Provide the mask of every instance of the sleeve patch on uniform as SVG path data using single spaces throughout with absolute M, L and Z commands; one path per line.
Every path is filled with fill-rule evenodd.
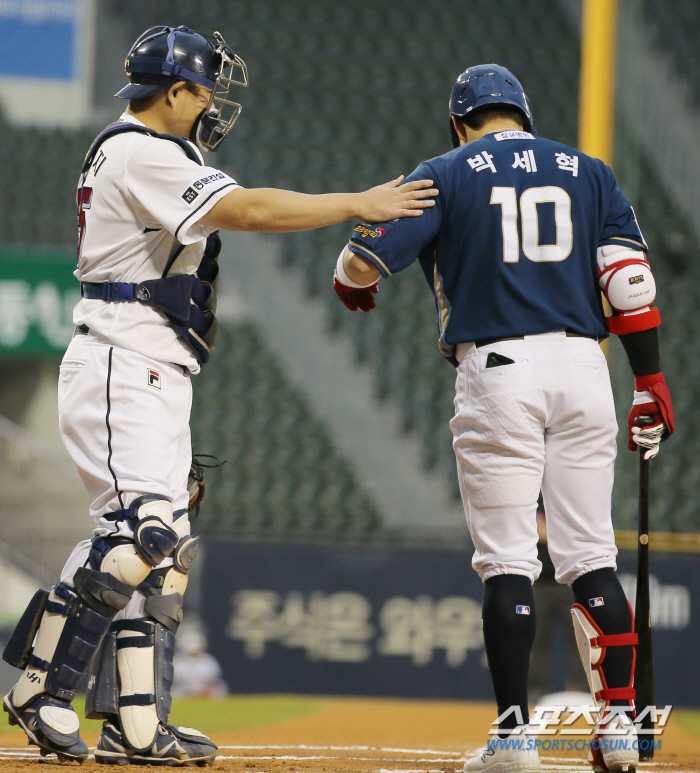
M 227 175 L 220 171 L 201 178 L 197 180 L 193 183 L 193 187 L 198 191 L 200 191 L 207 185 L 218 180 L 226 179 Z
M 194 190 L 193 186 L 189 186 L 182 195 L 181 198 L 190 206 L 194 200 L 199 196 L 198 192 Z
M 374 230 L 365 226 L 361 224 L 359 224 L 352 230 L 359 233 L 361 237 L 369 237 L 374 239 L 379 238 L 385 233 L 385 229 L 381 227 Z

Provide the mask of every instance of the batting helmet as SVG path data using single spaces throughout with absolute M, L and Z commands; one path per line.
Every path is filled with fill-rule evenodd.
M 130 82 L 114 96 L 126 99 L 138 99 L 152 96 L 174 84 L 183 81 L 191 81 L 212 90 L 209 103 L 195 123 L 192 132 L 191 139 L 204 149 L 215 150 L 233 126 L 242 109 L 241 105 L 228 99 L 229 88 L 233 85 L 248 87 L 248 75 L 246 65 L 225 42 L 220 33 L 215 32 L 213 36 L 205 35 L 183 26 L 175 28 L 161 26 L 148 29 L 134 43 L 124 65 Z M 234 77 L 234 69 L 238 72 L 239 78 Z
M 464 117 L 480 108 L 503 105 L 517 108 L 522 115 L 524 122 L 524 129 L 534 134 L 535 130 L 531 107 L 528 99 L 519 81 L 507 68 L 494 64 L 472 66 L 459 76 L 452 90 L 449 105 L 450 116 Z M 460 144 L 451 121 L 451 129 L 455 148 Z

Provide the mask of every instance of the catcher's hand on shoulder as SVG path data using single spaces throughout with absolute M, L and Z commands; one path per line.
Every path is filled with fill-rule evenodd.
M 642 377 L 635 377 L 635 388 L 633 404 L 628 419 L 628 449 L 635 452 L 639 447 L 647 449 L 644 454 L 644 460 L 654 458 L 660 450 L 660 443 L 671 435 L 675 429 L 670 391 L 666 385 L 662 373 L 660 373 Z
M 405 176 L 401 175 L 396 179 L 370 189 L 360 194 L 361 200 L 360 209 L 358 213 L 359 219 L 369 223 L 387 222 L 395 219 L 422 215 L 425 208 L 431 207 L 435 205 L 434 197 L 438 195 L 439 191 L 433 187 L 433 180 L 419 180 L 401 184 Z
M 369 286 L 362 288 L 349 287 L 341 282 L 335 275 L 333 288 L 343 304 L 351 311 L 355 311 L 359 309 L 367 313 L 376 307 L 374 295 L 378 293 L 378 285 L 376 282 Z

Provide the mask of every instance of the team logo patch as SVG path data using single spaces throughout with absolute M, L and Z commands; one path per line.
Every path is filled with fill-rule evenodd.
M 147 368 L 147 381 L 148 385 L 152 387 L 161 390 L 161 377 L 158 371 L 154 370 L 150 368 Z
M 516 614 L 525 615 L 530 615 L 530 607 L 525 605 L 517 605 L 516 608 Z
M 640 283 L 644 281 L 644 276 L 642 275 L 638 275 L 629 278 L 629 284 L 632 285 Z
M 382 236 L 386 231 L 382 228 L 374 230 L 365 226 L 359 223 L 353 230 L 359 233 L 363 237 L 369 237 L 374 239 Z
M 589 599 L 589 607 L 593 608 L 594 607 L 604 606 L 604 601 L 603 597 L 597 597 Z
M 187 204 L 191 204 L 198 196 L 198 192 L 194 190 L 194 188 L 190 186 L 185 191 L 181 196 Z

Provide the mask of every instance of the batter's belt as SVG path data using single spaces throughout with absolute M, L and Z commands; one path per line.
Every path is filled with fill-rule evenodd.
M 504 341 L 517 340 L 524 340 L 525 336 L 517 336 L 513 337 L 501 337 L 482 339 L 474 342 L 474 345 L 478 348 Z M 564 331 L 567 337 L 578 337 L 589 338 L 599 343 L 603 338 L 597 336 L 582 334 L 572 329 L 568 328 Z

